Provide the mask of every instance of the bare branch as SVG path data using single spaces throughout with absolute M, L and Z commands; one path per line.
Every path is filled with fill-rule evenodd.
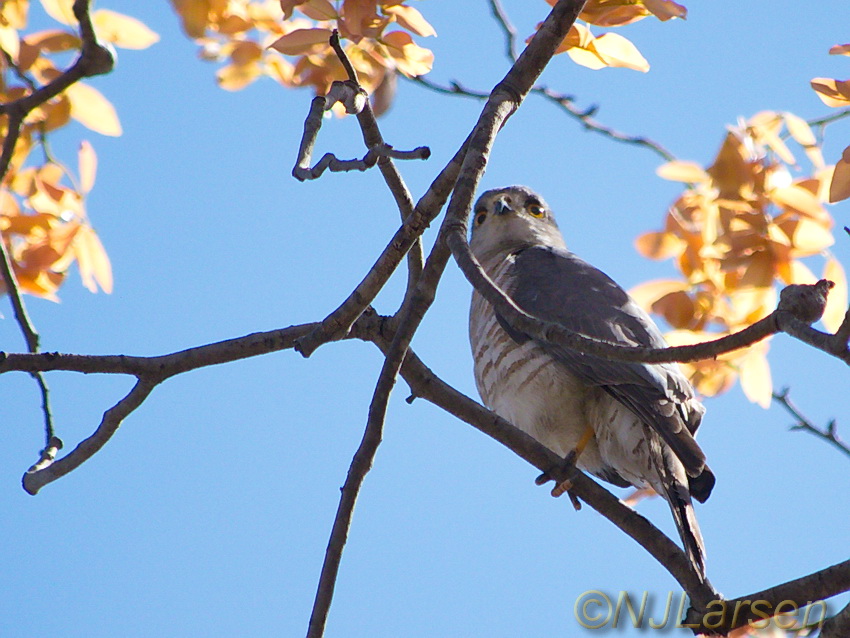
M 489 0 L 491 11 L 498 24 L 504 33 L 505 37 L 506 55 L 511 62 L 515 62 L 517 58 L 516 44 L 517 32 L 507 15 L 502 6 L 500 0 Z
M 49 462 L 49 458 L 44 458 L 24 474 L 22 484 L 25 491 L 34 496 L 45 485 L 74 470 L 100 450 L 109 440 L 116 431 L 124 419 L 144 401 L 161 379 L 144 377 L 139 379 L 133 389 L 121 401 L 105 412 L 101 421 L 94 433 L 80 443 L 76 448 L 59 460 Z
M 811 420 L 806 417 L 800 411 L 794 403 L 790 400 L 788 388 L 784 388 L 779 392 L 772 393 L 772 398 L 778 403 L 792 416 L 796 419 L 797 423 L 790 428 L 793 430 L 800 430 L 808 432 L 825 440 L 832 444 L 846 455 L 850 457 L 850 447 L 837 436 L 836 422 L 833 418 L 825 428 L 820 428 L 814 425 Z
M 688 611 L 687 626 L 693 628 L 697 633 L 701 628 L 711 634 L 725 633 L 742 626 L 754 620 L 763 619 L 765 611 L 769 613 L 781 603 L 786 602 L 794 603 L 798 608 L 804 607 L 810 603 L 827 599 L 850 590 L 850 559 L 813 573 L 764 590 L 734 599 L 722 602 L 723 609 L 735 611 L 726 615 L 709 624 L 707 616 L 703 627 L 703 614 L 693 608 Z M 753 610 L 756 602 L 761 603 L 760 615 Z M 715 607 L 714 612 L 720 611 Z
M 833 616 L 825 621 L 821 631 L 820 638 L 844 638 L 850 634 L 850 602 L 845 607 Z
M 578 108 L 574 102 L 574 96 L 557 92 L 545 86 L 533 86 L 530 93 L 540 96 L 561 108 L 566 114 L 579 121 L 586 130 L 600 134 L 614 141 L 646 148 L 658 155 L 666 161 L 673 161 L 676 157 L 661 144 L 644 136 L 635 136 L 627 134 L 607 126 L 597 121 L 594 116 L 599 109 L 595 106 L 585 109 Z M 483 100 L 490 95 L 486 92 L 467 88 L 457 81 L 450 82 L 449 86 L 443 86 L 424 76 L 408 78 L 414 82 L 433 91 L 445 94 Z

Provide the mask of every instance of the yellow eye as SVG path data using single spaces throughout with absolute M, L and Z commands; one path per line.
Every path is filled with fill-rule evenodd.
M 526 206 L 527 212 L 534 217 L 541 218 L 545 216 L 545 211 L 544 207 L 538 204 L 530 204 Z
M 485 210 L 479 208 L 475 215 L 475 221 L 476 225 L 481 225 L 485 221 L 487 214 Z

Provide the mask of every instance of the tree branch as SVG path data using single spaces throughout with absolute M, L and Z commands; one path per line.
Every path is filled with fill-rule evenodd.
M 791 426 L 791 430 L 802 430 L 810 433 L 829 442 L 846 455 L 850 457 L 850 447 L 839 438 L 837 434 L 836 421 L 832 419 L 825 428 L 820 428 L 816 426 L 806 417 L 799 410 L 791 401 L 789 395 L 789 390 L 787 387 L 778 392 L 773 392 L 772 395 L 773 400 L 780 404 L 787 412 L 797 420 L 797 423 Z

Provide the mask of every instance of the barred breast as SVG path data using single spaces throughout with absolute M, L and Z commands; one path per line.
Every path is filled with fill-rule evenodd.
M 475 291 L 471 302 L 469 331 L 474 363 L 474 376 L 479 393 L 486 406 L 536 439 L 562 457 L 574 448 L 588 424 L 588 415 L 595 411 L 592 406 L 599 401 L 601 390 L 586 385 L 581 382 L 531 340 L 520 345 L 510 337 L 500 325 L 490 304 Z M 513 257 L 501 255 L 481 263 L 486 272 L 503 290 L 510 290 Z M 601 459 L 596 441 L 592 440 L 579 458 L 578 466 L 595 474 L 605 473 L 605 465 Z

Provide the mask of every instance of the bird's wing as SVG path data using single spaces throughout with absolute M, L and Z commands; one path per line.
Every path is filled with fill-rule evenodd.
M 590 337 L 624 345 L 662 347 L 667 345 L 657 327 L 645 312 L 610 277 L 568 251 L 556 248 L 530 247 L 517 252 L 508 279 L 510 283 L 507 292 L 524 311 L 546 321 L 555 322 L 570 330 Z M 705 409 L 696 399 L 690 384 L 676 364 L 649 364 L 605 360 L 542 341 L 540 345 L 571 372 L 588 384 L 601 387 L 637 415 L 663 438 L 681 461 L 690 476 L 697 477 L 705 466 L 705 456 L 693 438 Z M 510 327 L 500 316 L 500 322 L 514 339 L 521 342 L 531 338 Z

